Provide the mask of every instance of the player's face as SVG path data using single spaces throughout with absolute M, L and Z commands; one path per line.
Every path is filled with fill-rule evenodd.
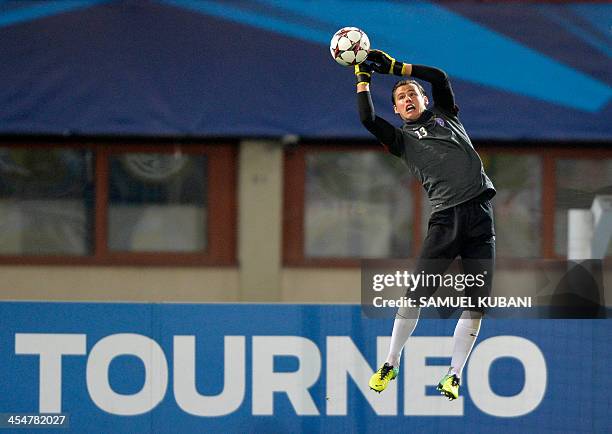
M 394 111 L 405 121 L 413 121 L 419 118 L 425 109 L 428 103 L 428 98 L 421 93 L 417 86 L 413 84 L 407 84 L 398 87 L 395 91 L 395 100 Z

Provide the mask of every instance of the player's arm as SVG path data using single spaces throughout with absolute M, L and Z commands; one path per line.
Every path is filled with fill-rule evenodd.
M 383 51 L 372 49 L 368 55 L 368 60 L 372 61 L 372 67 L 374 71 L 383 74 L 393 74 L 399 76 L 414 77 L 431 83 L 432 87 L 432 94 L 434 105 L 452 114 L 456 114 L 458 110 L 448 76 L 445 72 L 438 68 L 422 65 L 411 64 L 398 61 Z
M 367 130 L 371 132 L 385 147 L 389 152 L 396 156 L 401 157 L 402 153 L 401 140 L 401 131 L 382 118 L 376 115 L 369 88 L 371 79 L 371 69 L 367 64 L 363 63 L 355 66 L 355 74 L 357 78 L 357 95 L 358 109 L 361 122 Z
M 432 94 L 434 105 L 439 107 L 453 114 L 457 114 L 458 109 L 455 103 L 454 95 L 448 76 L 443 70 L 433 67 L 414 64 L 407 68 L 406 69 L 411 77 L 417 78 L 431 83 L 432 87 Z

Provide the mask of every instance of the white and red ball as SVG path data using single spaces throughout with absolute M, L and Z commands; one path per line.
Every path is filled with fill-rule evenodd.
M 363 62 L 366 58 L 370 48 L 370 42 L 368 36 L 361 30 L 355 27 L 344 27 L 337 31 L 332 37 L 330 45 L 330 51 L 332 56 L 336 62 L 343 66 L 352 66 Z

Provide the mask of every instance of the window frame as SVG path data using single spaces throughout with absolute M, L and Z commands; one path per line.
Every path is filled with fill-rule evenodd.
M 304 251 L 305 236 L 304 232 L 306 187 L 306 155 L 315 152 L 385 152 L 379 145 L 359 144 L 348 146 L 316 143 L 305 145 L 285 152 L 284 159 L 283 217 L 283 235 L 282 252 L 283 264 L 287 266 L 332 268 L 337 267 L 359 267 L 361 263 L 361 258 L 331 257 L 323 257 L 309 258 L 305 256 Z M 420 190 L 421 186 L 413 176 L 410 186 L 411 194 L 414 199 L 413 208 L 411 256 L 415 256 L 422 242 L 422 237 L 420 229 L 421 222 L 422 204 Z
M 298 148 L 285 151 L 284 163 L 283 224 L 283 265 L 292 267 L 353 268 L 361 266 L 361 258 L 306 258 L 304 252 L 304 235 L 306 155 L 314 152 L 341 151 L 345 152 L 366 151 L 386 152 L 380 145 L 359 143 L 349 145 L 322 143 L 304 143 Z M 542 178 L 541 197 L 541 218 L 539 225 L 541 232 L 541 259 L 564 260 L 564 256 L 555 253 L 555 215 L 557 190 L 556 181 L 556 163 L 558 159 L 612 159 L 612 151 L 607 143 L 560 143 L 524 142 L 513 144 L 508 142 L 482 141 L 474 144 L 480 155 L 490 155 L 499 153 L 521 155 L 531 155 L 540 157 Z M 421 231 L 423 202 L 420 183 L 414 177 L 410 188 L 414 199 L 413 214 L 413 241 L 409 258 L 415 258 L 419 254 L 423 239 Z M 500 262 L 510 267 L 521 267 L 534 261 L 527 258 L 503 257 Z
M 121 141 L 104 142 L 82 141 L 78 142 L 57 140 L 49 141 L 25 141 L 16 141 L 0 140 L 0 147 L 34 149 L 64 148 L 69 149 L 85 149 L 91 151 L 93 155 L 94 196 L 92 247 L 92 252 L 88 255 L 0 255 L 0 265 L 19 265 L 154 266 L 234 266 L 238 263 L 236 259 L 237 205 L 237 145 L 230 143 L 173 142 L 165 143 L 161 140 L 143 142 Z M 184 154 L 204 155 L 207 159 L 207 191 L 208 197 L 206 227 L 207 248 L 200 252 L 114 252 L 109 249 L 108 242 L 109 156 L 127 153 L 165 153 L 172 154 L 178 151 Z
M 550 211 L 551 215 L 550 236 L 550 257 L 556 259 L 565 259 L 568 257 L 557 253 L 555 248 L 556 240 L 555 227 L 556 221 L 556 209 L 557 187 L 556 183 L 557 177 L 556 164 L 558 160 L 565 160 L 569 159 L 578 160 L 595 160 L 612 159 L 612 149 L 597 148 L 599 149 L 587 149 L 583 150 L 577 149 L 564 149 L 555 156 L 554 164 L 551 170 L 551 182 L 554 186 L 554 194 Z M 604 258 L 604 263 L 612 265 L 612 260 L 608 257 Z

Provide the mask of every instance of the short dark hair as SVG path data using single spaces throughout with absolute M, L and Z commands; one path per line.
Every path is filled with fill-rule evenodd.
M 427 96 L 425 90 L 421 84 L 415 80 L 409 79 L 402 79 L 395 84 L 392 91 L 392 102 L 395 107 L 395 93 L 396 89 L 400 87 L 405 85 L 414 84 L 420 91 L 423 96 Z

